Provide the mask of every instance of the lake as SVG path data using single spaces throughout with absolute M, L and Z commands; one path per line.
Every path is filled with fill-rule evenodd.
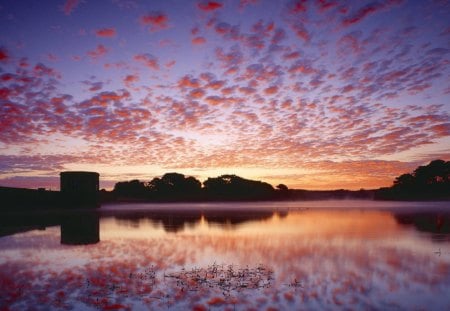
M 450 310 L 450 202 L 315 201 L 303 202 L 156 204 L 127 204 L 105 205 L 96 211 L 38 212 L 26 215 L 8 214 L 0 222 L 2 226 L 0 241 L 0 310 Z

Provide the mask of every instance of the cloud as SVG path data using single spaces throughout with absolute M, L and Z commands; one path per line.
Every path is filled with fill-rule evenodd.
M 320 0 L 316 2 L 317 6 L 318 4 L 319 10 L 324 11 L 331 9 L 337 6 L 338 5 L 338 1 L 336 1 L 330 0 L 332 1 L 326 0 Z
M 173 61 L 170 61 L 165 64 L 166 68 L 171 68 L 176 64 L 176 60 L 171 60 Z
M 123 79 L 123 81 L 126 87 L 131 88 L 133 88 L 133 84 L 139 81 L 140 79 L 141 78 L 137 75 L 130 75 L 132 74 L 128 75 Z
M 197 4 L 197 6 L 198 8 L 203 11 L 214 11 L 219 9 L 223 7 L 223 5 L 221 2 L 215 1 L 202 1 Z
M 355 12 L 351 15 L 343 19 L 342 24 L 344 26 L 350 26 L 356 24 L 360 22 L 368 16 L 376 13 L 384 9 L 400 4 L 404 1 L 400 0 L 386 0 L 384 1 L 375 1 L 371 2 L 364 6 L 360 8 Z
M 442 123 L 430 127 L 429 130 L 431 130 L 436 136 L 437 137 L 449 137 L 450 135 L 450 123 Z
M 240 0 L 239 3 L 239 9 L 242 10 L 251 5 L 255 5 L 259 4 L 260 1 L 258 0 Z
M 0 62 L 6 63 L 9 59 L 10 58 L 8 53 L 5 48 L 1 47 L 0 48 Z
M 217 59 L 224 67 L 228 68 L 238 66 L 243 62 L 244 58 L 244 56 L 239 46 L 235 45 L 231 47 L 229 52 L 225 52 L 222 48 L 216 48 L 215 53 Z
M 268 87 L 264 89 L 264 93 L 267 95 L 273 95 L 277 93 L 278 91 L 278 87 L 276 86 L 272 86 Z
M 205 91 L 203 89 L 197 88 L 198 89 L 194 89 L 190 91 L 189 96 L 189 97 L 193 99 L 197 99 L 201 98 L 205 95 Z
M 203 37 L 196 37 L 192 39 L 192 43 L 195 45 L 201 45 L 206 43 L 206 39 Z
M 308 8 L 307 7 L 307 1 L 303 0 L 297 0 L 293 1 L 290 1 L 288 4 L 289 11 L 292 13 L 306 12 Z
M 98 37 L 110 38 L 115 37 L 117 33 L 116 32 L 115 28 L 101 28 L 103 29 L 99 29 L 95 32 Z
M 70 15 L 73 11 L 79 4 L 79 0 L 66 0 L 66 1 L 63 7 L 63 11 L 65 14 L 66 15 Z
M 159 70 L 160 67 L 159 66 L 158 59 L 154 56 L 150 54 L 146 53 L 148 54 L 139 54 L 134 56 L 133 58 L 134 60 L 144 64 L 147 67 L 153 70 Z
M 140 23 L 145 26 L 149 26 L 149 31 L 153 32 L 163 30 L 168 28 L 169 27 L 168 23 L 169 19 L 165 13 L 158 11 L 154 11 L 156 12 L 151 12 L 146 15 L 140 17 Z
M 87 55 L 93 60 L 97 60 L 104 57 L 109 51 L 110 49 L 101 44 L 99 44 L 95 49 L 87 52 Z
M 186 75 L 179 79 L 178 83 L 178 87 L 183 88 L 199 88 L 200 86 L 200 81 L 197 79 L 189 75 Z

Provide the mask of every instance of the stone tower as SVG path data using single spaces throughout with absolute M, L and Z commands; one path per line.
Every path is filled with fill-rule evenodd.
M 63 204 L 72 207 L 99 207 L 99 174 L 95 172 L 73 171 L 60 172 L 60 188 Z

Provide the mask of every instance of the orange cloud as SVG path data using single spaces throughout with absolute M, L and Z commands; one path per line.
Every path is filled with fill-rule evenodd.
M 272 86 L 270 87 L 266 87 L 268 88 L 264 89 L 264 93 L 267 95 L 272 95 L 277 93 L 278 91 L 278 87 L 276 86 Z
M 204 96 L 205 95 L 205 91 L 199 88 L 195 89 L 193 89 L 189 94 L 190 97 L 196 99 L 198 99 Z
M 206 39 L 203 37 L 196 37 L 192 39 L 192 43 L 196 45 L 201 45 L 205 43 L 206 43 Z

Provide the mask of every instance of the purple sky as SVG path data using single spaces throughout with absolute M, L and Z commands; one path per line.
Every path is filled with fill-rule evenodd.
M 166 172 L 176 171 L 202 179 L 228 173 L 298 188 L 317 189 L 349 188 L 353 189 L 389 186 L 394 177 L 436 158 L 450 160 L 450 1 L 265 1 L 261 0 L 221 1 L 91 1 L 0 1 L 0 186 L 57 187 L 60 170 L 94 170 L 101 174 L 102 186 L 109 188 L 117 181 L 135 178 L 149 180 Z

